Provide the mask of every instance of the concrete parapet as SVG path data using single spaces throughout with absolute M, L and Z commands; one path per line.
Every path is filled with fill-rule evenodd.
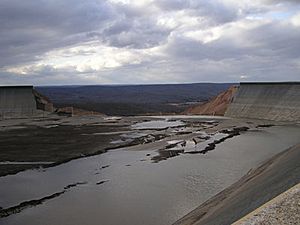
M 300 82 L 283 82 L 281 83 L 241 83 L 239 89 L 232 102 L 226 111 L 225 116 L 231 117 L 246 118 L 251 118 L 271 120 L 282 121 L 300 121 Z
M 36 113 L 36 102 L 34 98 L 33 91 L 32 93 L 33 87 L 31 86 L 0 86 L 0 119 L 9 118 L 27 117 L 34 116 Z

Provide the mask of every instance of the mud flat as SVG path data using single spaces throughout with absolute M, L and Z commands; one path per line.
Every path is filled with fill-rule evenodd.
M 247 214 L 251 212 L 266 202 L 272 199 L 281 193 L 292 187 L 300 182 L 300 166 L 299 162 L 300 156 L 300 143 L 276 155 L 257 168 L 250 171 L 238 181 L 203 204 L 173 224 L 176 225 L 201 225 L 203 224 L 210 225 L 223 224 L 221 225 L 231 224 Z
M 51 117 L 28 119 L 0 120 L 0 176 L 17 173 L 24 170 L 42 167 L 46 168 L 64 163 L 74 159 L 103 153 L 109 150 L 123 147 L 134 146 L 158 141 L 167 137 L 190 133 L 201 129 L 212 128 L 219 122 L 211 123 L 204 122 L 208 118 L 190 117 L 181 116 L 180 118 L 168 117 L 116 117 L 94 116 L 79 116 L 75 117 L 49 116 Z M 219 120 L 222 118 L 214 118 Z M 185 118 L 185 122 L 181 121 Z
M 80 128 L 76 137 L 89 138 L 97 143 L 100 147 L 105 144 L 118 143 L 113 145 L 121 147 L 91 156 L 84 156 L 55 166 L 23 171 L 16 174 L 0 177 L 0 224 L 10 225 L 14 224 L 31 225 L 44 224 L 45 220 L 50 224 L 79 225 L 83 224 L 92 225 L 129 224 L 162 225 L 171 224 L 212 197 L 237 181 L 248 172 L 251 168 L 255 168 L 287 147 L 297 144 L 300 138 L 300 127 L 295 125 L 272 124 L 268 121 L 230 120 L 220 120 L 216 118 L 189 117 L 173 118 L 132 117 L 119 119 L 83 118 L 79 120 L 63 119 L 62 123 L 66 132 L 86 126 L 92 127 L 90 132 Z M 35 121 L 35 127 L 47 126 L 52 128 L 42 128 L 42 132 L 57 128 L 45 121 Z M 103 128 L 104 124 L 114 126 L 113 130 L 96 130 L 96 127 Z M 21 124 L 17 122 L 14 126 L 27 127 L 32 121 Z M 88 143 L 83 149 L 76 148 L 80 151 L 92 151 Z M 27 128 L 9 129 L 14 125 L 10 125 L 3 134 L 8 130 L 19 131 Z M 36 162 L 49 162 L 49 159 L 36 158 Z M 202 152 L 211 143 L 215 145 L 208 151 Z M 108 138 L 106 142 L 96 142 L 113 135 L 113 139 Z M 34 162 L 29 156 L 25 162 Z M 9 157 L 4 162 L 14 162 Z M 40 142 L 32 137 L 31 141 Z M 142 129 L 133 129 L 137 127 Z
M 0 121 L 0 176 L 16 173 L 26 169 L 54 166 L 73 159 L 95 154 L 99 154 L 104 152 L 108 149 L 117 146 L 109 143 L 120 135 L 112 132 L 124 132 L 127 130 L 128 122 L 112 123 L 105 122 L 102 117 L 80 118 L 54 117 L 56 118 L 25 119 L 15 120 L 5 120 Z M 96 133 L 101 133 L 103 132 L 110 132 L 109 135 L 93 135 Z
M 150 120 L 143 117 L 115 117 L 93 116 L 63 117 L 55 116 L 54 117 L 29 119 L 0 120 L 0 176 L 14 174 L 24 170 L 42 167 L 50 167 L 64 163 L 74 159 L 100 154 L 112 149 L 142 144 L 156 141 L 169 136 L 167 129 L 175 125 L 184 125 L 179 121 L 168 121 L 156 119 L 151 123 L 161 125 L 157 129 L 154 125 L 153 131 L 146 127 L 143 132 L 135 131 L 135 124 L 150 124 L 143 120 Z

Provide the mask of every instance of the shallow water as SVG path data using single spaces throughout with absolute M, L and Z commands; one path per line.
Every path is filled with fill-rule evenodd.
M 144 130 L 148 129 L 151 130 L 160 129 L 164 129 L 174 127 L 184 126 L 186 124 L 179 120 L 172 121 L 164 120 L 154 120 L 152 121 L 142 122 L 132 125 L 132 128 L 138 130 Z
M 115 150 L 101 155 L 75 160 L 62 165 L 44 170 L 34 170 L 22 172 L 18 174 L 0 178 L 0 206 L 4 208 L 18 204 L 23 201 L 41 198 L 63 190 L 68 185 L 80 182 L 84 183 L 69 189 L 65 194 L 45 202 L 37 207 L 28 208 L 19 213 L 0 220 L 0 224 L 13 224 L 32 225 L 39 224 L 88 225 L 143 224 L 148 225 L 171 224 L 206 200 L 236 181 L 252 168 L 257 166 L 275 154 L 299 142 L 300 138 L 300 128 L 295 126 L 282 127 L 277 126 L 268 128 L 263 128 L 256 131 L 249 131 L 217 145 L 216 149 L 206 154 L 182 155 L 157 163 L 152 163 L 151 158 L 157 154 L 156 150 L 150 151 L 137 151 Z
M 230 119 L 229 117 L 219 116 L 202 115 L 168 115 L 164 116 L 148 116 L 152 118 L 169 119 L 201 119 L 205 120 L 209 119 L 218 120 L 223 120 Z
M 36 162 L 38 161 L 32 162 L 26 162 L 20 161 L 22 162 L 12 161 L 3 161 L 5 162 L 0 162 L 0 165 L 29 165 L 38 164 L 36 165 L 43 164 L 51 164 L 54 162 Z

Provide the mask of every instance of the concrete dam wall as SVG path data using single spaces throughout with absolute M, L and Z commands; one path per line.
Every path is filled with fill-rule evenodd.
M 283 82 L 279 83 L 241 83 L 239 89 L 234 97 L 232 102 L 226 111 L 225 116 L 231 117 L 244 118 L 250 118 L 271 120 L 282 121 L 300 121 L 300 82 Z
M 3 118 L 8 118 L 25 117 L 32 116 L 36 114 L 37 107 L 35 99 L 33 92 L 33 87 L 31 86 L 3 86 L 1 87 L 0 88 L 0 119 Z

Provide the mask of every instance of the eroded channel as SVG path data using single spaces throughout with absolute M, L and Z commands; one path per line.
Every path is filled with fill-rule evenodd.
M 17 174 L 0 178 L 0 207 L 10 213 L 0 219 L 0 224 L 31 224 L 70 224 L 74 225 L 85 224 L 91 225 L 98 224 L 108 225 L 113 224 L 171 224 L 200 204 L 237 180 L 251 169 L 277 153 L 297 143 L 300 137 L 300 128 L 296 126 L 276 126 L 272 127 L 261 127 L 256 130 L 225 130 L 208 135 L 207 133 L 194 129 L 191 133 L 199 132 L 189 139 L 176 139 L 165 143 L 160 139 L 161 144 L 160 148 L 149 149 L 134 151 L 126 148 L 111 150 L 103 154 L 79 159 L 51 168 L 25 171 Z M 133 138 L 144 138 L 149 135 L 148 128 L 140 131 L 147 134 L 140 136 L 135 133 L 123 136 L 124 140 Z M 179 132 L 189 132 L 180 125 L 172 127 Z M 163 151 L 173 157 L 163 156 L 165 160 L 158 160 Z M 34 203 L 28 207 L 23 207 L 25 202 Z M 21 204 L 22 209 L 14 211 L 8 209 L 16 209 Z M 160 129 L 170 129 L 165 127 Z M 211 149 L 206 149 L 209 145 Z

